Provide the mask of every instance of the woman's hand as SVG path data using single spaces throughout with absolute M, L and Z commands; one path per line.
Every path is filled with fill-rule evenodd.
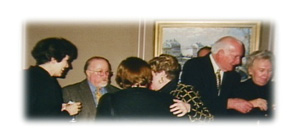
M 191 108 L 190 104 L 182 101 L 181 100 L 173 99 L 173 100 L 175 103 L 170 106 L 170 112 L 171 112 L 178 117 L 182 117 L 183 116 L 187 113 L 189 113 Z
M 262 111 L 266 111 L 268 109 L 267 105 L 267 101 L 266 100 L 261 98 L 258 98 L 256 99 L 248 101 L 256 108 L 258 108 Z

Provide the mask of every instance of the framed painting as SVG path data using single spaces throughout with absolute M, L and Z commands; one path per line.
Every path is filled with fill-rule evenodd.
M 260 36 L 261 22 L 259 21 L 156 21 L 155 26 L 155 43 L 154 56 L 157 56 L 161 54 L 169 54 L 177 57 L 179 61 L 182 66 L 189 59 L 197 56 L 197 51 L 201 48 L 205 46 L 211 47 L 216 41 L 222 37 L 227 36 L 231 36 L 235 37 L 243 42 L 245 46 L 245 55 L 247 55 L 254 51 L 259 49 Z

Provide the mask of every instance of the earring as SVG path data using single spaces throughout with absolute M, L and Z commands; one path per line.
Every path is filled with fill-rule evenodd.
M 161 79 L 158 81 L 161 85 L 164 81 L 163 77 L 162 76 Z

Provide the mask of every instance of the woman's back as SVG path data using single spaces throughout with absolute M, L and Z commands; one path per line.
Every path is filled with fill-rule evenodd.
M 173 102 L 173 97 L 170 95 L 153 91 L 146 88 L 129 88 L 124 90 L 123 90 L 113 94 L 104 95 L 102 99 L 100 100 L 99 104 L 97 117 L 102 118 L 125 119 L 134 118 L 139 119 L 143 119 L 166 118 L 177 118 L 170 112 L 169 107 Z

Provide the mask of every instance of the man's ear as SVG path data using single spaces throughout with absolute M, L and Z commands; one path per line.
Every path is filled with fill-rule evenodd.
M 225 55 L 225 51 L 222 49 L 221 48 L 218 52 L 219 56 L 221 57 Z
M 223 49 L 220 49 L 215 55 L 215 56 L 218 61 L 220 57 L 221 58 L 224 57 L 224 53 L 225 53 Z

